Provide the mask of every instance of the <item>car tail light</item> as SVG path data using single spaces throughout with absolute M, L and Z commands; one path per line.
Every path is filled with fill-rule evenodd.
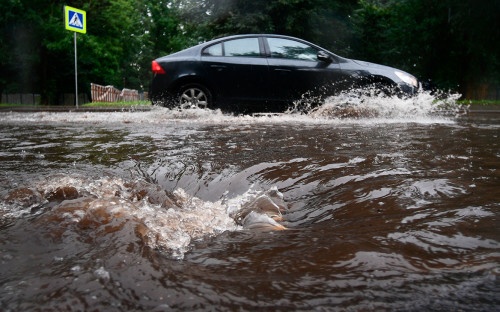
M 158 74 L 166 74 L 165 70 L 155 61 L 152 61 L 152 69 L 153 73 Z

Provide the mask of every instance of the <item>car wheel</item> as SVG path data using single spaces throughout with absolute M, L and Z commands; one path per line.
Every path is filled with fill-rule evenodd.
M 202 85 L 198 84 L 190 84 L 182 87 L 180 89 L 178 98 L 179 102 L 179 106 L 181 109 L 190 108 L 210 108 L 212 105 L 212 94 L 207 88 Z

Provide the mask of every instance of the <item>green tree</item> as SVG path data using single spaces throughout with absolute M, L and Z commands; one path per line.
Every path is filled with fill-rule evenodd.
M 389 0 L 385 1 L 369 0 L 361 0 L 359 9 L 354 12 L 353 18 L 357 40 L 355 49 L 358 57 L 402 68 L 424 79 L 430 79 L 440 88 L 458 90 L 463 94 L 467 94 L 479 84 L 498 84 L 500 76 L 499 65 L 500 20 L 500 2 L 493 0 L 487 0 L 479 2 L 470 0 L 447 0 L 443 1 L 425 0 Z
M 54 0 L 47 3 L 35 0 L 12 0 L 0 3 L 0 9 L 5 13 L 1 18 L 1 45 L 0 49 L 1 63 L 0 90 L 6 90 L 10 92 L 39 92 L 42 96 L 42 102 L 48 104 L 57 104 L 61 93 L 74 93 L 74 60 L 73 33 L 64 29 L 63 5 L 67 4 L 87 11 L 87 34 L 77 34 L 79 90 L 89 92 L 90 82 L 144 90 L 149 87 L 151 59 L 165 53 L 169 53 L 181 48 L 185 36 L 178 28 L 179 23 L 170 7 L 169 1 L 137 0 L 70 1 Z
M 356 0 L 344 1 L 318 0 L 257 0 L 253 1 L 235 0 L 184 0 L 181 11 L 183 18 L 199 39 L 204 40 L 227 35 L 246 33 L 272 33 L 296 36 L 319 44 L 338 53 L 345 55 L 350 52 L 350 42 L 352 35 L 349 14 L 356 5 Z
M 174 1 L 167 1 L 145 0 L 143 4 L 141 16 L 141 28 L 143 32 L 139 54 L 135 57 L 141 84 L 146 89 L 150 82 L 151 78 L 151 61 L 156 58 L 175 52 L 194 44 L 198 43 L 188 28 L 188 23 L 181 20 L 179 13 L 178 3 Z
M 16 74 L 15 54 L 13 53 L 13 49 L 16 48 L 16 38 L 20 38 L 17 34 L 22 31 L 17 27 L 16 22 L 17 18 L 22 10 L 22 6 L 20 1 L 2 1 L 0 4 L 0 10 L 2 13 L 0 16 L 0 88 L 0 94 L 6 91 L 8 92 L 15 88 L 14 84 L 12 83 L 12 79 Z
M 6 0 L 0 3 L 0 92 L 40 92 L 44 103 L 56 104 L 61 94 L 74 92 L 73 33 L 64 29 L 63 8 L 65 4 L 87 11 L 87 35 L 78 34 L 78 53 L 79 89 L 88 93 L 90 82 L 142 90 L 147 90 L 151 79 L 151 60 L 213 38 L 231 34 L 248 33 L 275 33 L 296 36 L 316 43 L 340 55 L 381 63 L 404 69 L 422 78 L 430 78 L 441 88 L 459 88 L 464 95 L 485 85 L 499 84 L 500 2 L 496 0 L 473 1 L 469 0 L 256 0 L 77 0 L 70 1 Z
M 67 71 L 64 62 L 70 59 L 60 44 L 65 41 L 61 24 L 62 6 L 56 8 L 55 2 L 45 3 L 33 0 L 19 1 L 15 0 L 0 3 L 0 9 L 6 13 L 1 22 L 1 65 L 0 90 L 10 92 L 41 92 L 43 101 L 47 102 L 49 98 L 54 97 L 56 92 L 54 90 L 65 84 Z M 59 28 L 54 26 L 58 22 Z

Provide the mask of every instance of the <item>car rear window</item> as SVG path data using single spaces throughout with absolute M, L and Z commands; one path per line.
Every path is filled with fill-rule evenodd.
M 225 56 L 248 57 L 257 57 L 261 56 L 258 38 L 241 38 L 227 41 L 213 45 L 208 47 L 203 50 L 202 55 L 207 56 Z
M 208 47 L 204 49 L 203 54 L 203 55 L 210 56 L 222 56 L 223 54 L 222 42 Z
M 224 56 L 260 56 L 260 51 L 258 38 L 243 38 L 241 39 L 237 39 L 224 42 Z

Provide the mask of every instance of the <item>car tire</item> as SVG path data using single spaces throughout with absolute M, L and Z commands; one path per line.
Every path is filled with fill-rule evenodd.
M 182 109 L 191 108 L 201 108 L 203 109 L 212 107 L 213 101 L 212 94 L 209 89 L 200 84 L 194 83 L 182 86 L 179 90 L 177 98 L 178 107 Z

